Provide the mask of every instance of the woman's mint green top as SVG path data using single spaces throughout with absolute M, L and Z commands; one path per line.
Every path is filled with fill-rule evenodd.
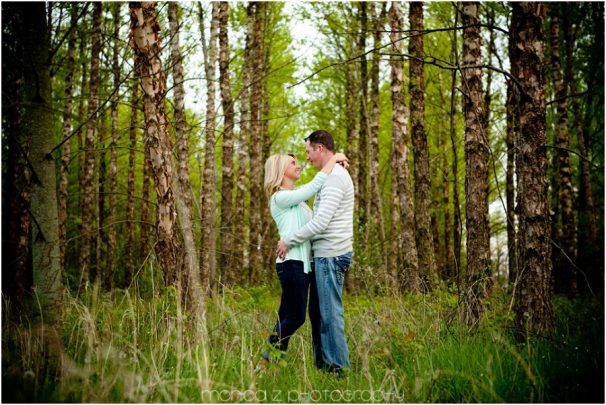
M 270 200 L 270 208 L 271 214 L 276 223 L 279 233 L 281 239 L 300 229 L 311 219 L 312 214 L 311 210 L 305 202 L 310 198 L 318 193 L 328 176 L 322 172 L 318 172 L 312 181 L 294 190 L 286 190 L 282 189 L 273 194 Z M 291 247 L 286 256 L 286 260 L 301 260 L 304 264 L 304 272 L 308 274 L 311 270 L 311 244 L 309 240 Z

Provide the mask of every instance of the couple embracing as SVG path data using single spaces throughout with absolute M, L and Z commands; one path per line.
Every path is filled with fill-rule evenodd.
M 304 323 L 309 294 L 309 317 L 311 322 L 313 347 L 316 367 L 340 374 L 350 369 L 349 355 L 344 332 L 344 317 L 342 295 L 344 279 L 351 263 L 353 234 L 354 186 L 347 169 L 347 159 L 342 153 L 335 153 L 334 141 L 331 134 L 322 129 L 310 134 L 305 140 L 307 159 L 319 171 L 311 182 L 297 188 L 293 185 L 299 178 L 301 169 L 293 155 L 273 155 L 266 161 L 264 188 L 270 199 L 271 214 L 276 223 L 280 236 L 277 249 L 276 269 L 282 288 L 281 301 L 276 325 L 269 341 L 272 346 L 282 351 L 282 357 L 287 349 L 290 337 Z M 313 214 L 305 202 L 315 195 Z M 273 360 L 267 351 L 262 356 L 263 361 Z

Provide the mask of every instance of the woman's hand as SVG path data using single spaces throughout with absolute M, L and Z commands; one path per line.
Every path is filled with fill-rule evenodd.
M 347 156 L 344 154 L 340 152 L 338 152 L 334 154 L 333 157 L 334 158 L 336 163 L 347 162 L 348 160 Z
M 281 240 L 279 240 L 277 244 L 276 255 L 282 260 L 284 260 L 289 249 L 287 245 Z
M 342 153 L 338 152 L 333 155 L 333 160 L 334 158 L 336 163 L 337 163 L 346 169 L 349 167 L 348 159 L 347 156 Z

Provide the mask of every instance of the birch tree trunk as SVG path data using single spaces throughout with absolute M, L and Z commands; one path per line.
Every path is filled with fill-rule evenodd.
M 208 62 L 205 67 L 206 74 L 207 90 L 205 135 L 205 152 L 203 178 L 203 186 L 201 200 L 202 217 L 201 224 L 202 233 L 200 267 L 203 290 L 208 291 L 214 289 L 216 269 L 216 218 L 215 214 L 216 206 L 215 149 L 215 114 L 215 73 L 217 61 L 218 11 L 218 3 L 213 2 L 208 50 Z
M 443 258 L 442 279 L 446 281 L 452 281 L 454 277 L 453 251 L 451 241 L 451 237 L 453 230 L 450 215 L 450 174 L 448 156 L 448 147 L 447 143 L 448 134 L 445 127 L 439 131 L 440 136 L 439 141 L 439 150 L 442 156 L 441 167 L 441 176 L 442 182 L 441 186 L 442 196 L 444 233 Z M 438 77 L 439 82 L 440 102 L 443 113 L 447 113 L 448 109 L 445 97 L 446 91 L 443 86 L 443 79 L 440 73 Z
M 370 132 L 370 148 L 369 152 L 370 162 L 370 168 L 369 172 L 371 197 L 370 201 L 374 235 L 378 236 L 379 247 L 372 249 L 372 263 L 375 263 L 378 267 L 380 274 L 385 275 L 383 259 L 385 244 L 385 234 L 382 213 L 382 202 L 380 186 L 379 157 L 379 121 L 380 117 L 379 100 L 379 67 L 380 55 L 377 49 L 373 53 L 371 69 L 371 109 Z M 382 2 L 381 11 L 377 16 L 376 4 L 370 3 L 371 17 L 374 30 L 373 33 L 373 45 L 375 49 L 379 48 L 381 44 L 381 36 L 385 23 L 386 3 Z
M 515 76 L 522 86 L 519 102 L 520 129 L 516 143 L 518 152 L 516 166 L 518 183 L 517 204 L 519 212 L 520 263 L 519 280 L 514 293 L 516 318 L 515 323 L 518 336 L 524 338 L 526 332 L 541 334 L 547 333 L 553 328 L 553 314 L 551 304 L 550 275 L 550 232 L 547 183 L 547 160 L 545 147 L 546 139 L 545 131 L 546 123 L 545 78 L 543 71 L 544 61 L 543 49 L 544 45 L 543 32 L 544 3 L 521 2 L 512 4 L 512 32 L 514 40 L 513 61 L 519 66 Z
M 250 281 L 252 285 L 260 281 L 260 276 L 262 260 L 261 246 L 263 242 L 261 238 L 262 230 L 261 210 L 262 206 L 260 199 L 263 194 L 262 187 L 263 175 L 262 148 L 263 143 L 261 118 L 262 120 L 263 64 L 264 53 L 263 48 L 264 17 L 266 4 L 257 1 L 254 5 L 254 23 L 252 32 L 253 38 L 252 57 L 252 75 L 250 109 L 251 118 L 250 145 L 250 194 L 257 197 L 251 198 L 250 209 Z
M 235 270 L 234 277 L 234 283 L 242 283 L 245 274 L 249 274 L 250 262 L 249 238 L 247 237 L 250 229 L 247 225 L 246 210 L 246 196 L 250 186 L 248 174 L 249 170 L 248 141 L 250 137 L 250 92 L 253 38 L 252 34 L 253 14 L 253 3 L 248 3 L 247 12 L 247 31 L 245 43 L 243 68 L 242 77 L 242 90 L 240 96 L 240 129 L 237 140 L 238 162 L 238 168 L 236 186 L 235 215 L 234 230 L 238 229 L 242 234 L 234 240 L 233 251 L 238 253 L 234 259 L 233 266 Z M 244 260 L 248 258 L 248 263 Z
M 581 116 L 579 97 L 572 97 L 570 101 L 572 113 L 574 119 L 571 125 L 575 132 L 581 158 L 579 164 L 579 178 L 577 240 L 577 262 L 579 267 L 588 269 L 587 275 L 593 289 L 599 291 L 603 290 L 604 279 L 603 274 L 603 249 L 598 240 L 597 225 L 598 221 L 594 198 L 594 190 L 591 182 L 590 159 L 586 138 L 586 131 Z M 564 36 L 566 47 L 566 64 L 565 79 L 568 85 L 569 94 L 577 94 L 578 90 L 575 75 L 574 59 L 573 54 L 577 37 L 578 27 L 573 29 L 570 23 L 569 17 L 571 5 L 566 4 L 563 18 Z M 597 10 L 596 15 L 603 16 L 603 10 Z M 589 96 L 586 105 L 591 105 Z M 584 285 L 580 282 L 579 287 Z M 597 7 L 601 5 L 596 3 Z
M 438 282 L 431 229 L 430 217 L 431 207 L 431 186 L 429 172 L 429 154 L 425 130 L 424 115 L 425 106 L 424 67 L 421 61 L 424 57 L 423 40 L 423 35 L 419 35 L 423 30 L 423 2 L 410 2 L 410 9 L 409 13 L 411 34 L 409 45 L 409 52 L 415 59 L 410 60 L 411 133 L 414 157 L 414 170 L 415 190 L 414 199 L 416 231 L 415 235 L 418 255 L 418 264 L 421 274 L 422 289 L 426 291 L 436 286 Z
M 230 57 L 229 52 L 228 24 L 229 20 L 229 3 L 223 0 L 219 5 L 219 58 L 220 84 L 222 107 L 224 116 L 222 152 L 222 180 L 221 203 L 221 238 L 220 248 L 221 254 L 220 261 L 223 277 L 223 283 L 228 286 L 233 285 L 235 268 L 233 267 L 234 255 L 241 254 L 233 249 L 235 235 L 234 222 L 234 180 L 233 157 L 234 151 L 233 142 L 234 120 L 234 108 L 232 99 L 229 64 Z
M 116 239 L 117 235 L 117 177 L 118 172 L 117 161 L 118 119 L 118 108 L 119 96 L 117 90 L 112 97 L 111 108 L 111 153 L 109 173 L 110 184 L 109 205 L 109 212 L 108 245 L 106 283 L 107 288 L 111 291 L 113 291 L 115 284 L 114 274 L 116 269 L 117 243 Z M 112 4 L 112 14 L 114 25 L 114 36 L 112 65 L 113 75 L 113 86 L 115 90 L 120 86 L 119 43 L 120 14 L 121 4 L 117 2 Z
M 556 252 L 553 272 L 556 292 L 562 292 L 571 297 L 578 295 L 577 278 L 576 269 L 572 261 L 575 256 L 574 248 L 575 236 L 571 167 L 568 154 L 569 142 L 567 90 L 562 71 L 560 52 L 560 4 L 549 4 L 549 12 L 551 19 L 551 62 L 553 75 L 554 95 L 557 106 L 557 121 L 555 139 L 555 143 L 558 148 L 554 153 L 555 166 L 557 182 L 552 186 L 559 192 L 556 196 L 558 202 L 554 220 L 558 235 L 551 236 L 560 246 L 553 248 Z
M 184 247 L 183 273 L 179 280 L 181 293 L 183 298 L 189 296 L 196 313 L 203 313 L 202 305 L 205 296 L 202 286 L 199 273 L 200 265 L 198 258 L 198 253 L 195 241 L 192 209 L 193 195 L 192 189 L 189 179 L 189 147 L 187 125 L 185 113 L 184 100 L 185 93 L 183 84 L 184 80 L 179 34 L 180 24 L 179 15 L 179 5 L 175 2 L 170 2 L 168 6 L 168 11 L 170 31 L 170 37 L 171 59 L 173 67 L 175 127 L 178 149 L 178 163 L 177 167 L 178 181 L 174 185 L 177 195 L 176 201 Z
M 125 271 L 123 287 L 125 288 L 131 285 L 134 273 L 134 232 L 135 210 L 135 156 L 137 145 L 137 134 L 139 103 L 139 83 L 133 79 L 131 87 L 131 111 L 129 133 L 129 139 L 130 143 L 129 150 L 127 188 L 126 221 L 126 229 L 125 252 L 126 256 Z M 141 229 L 147 225 L 141 224 Z
M 73 91 L 73 79 L 75 60 L 75 51 L 76 31 L 75 26 L 77 22 L 78 10 L 77 5 L 71 4 L 71 18 L 70 23 L 73 28 L 69 36 L 68 43 L 64 98 L 63 114 L 63 141 L 60 178 L 58 217 L 59 223 L 60 257 L 60 267 L 65 270 L 65 259 L 67 242 L 66 238 L 67 234 L 67 216 L 68 194 L 69 170 L 69 163 L 71 159 L 71 142 L 67 139 L 71 134 L 72 129 Z
M 452 168 L 453 176 L 453 232 L 454 276 L 458 288 L 460 288 L 461 280 L 461 252 L 462 224 L 459 197 L 459 173 L 457 144 L 458 144 L 455 119 L 456 115 L 456 94 L 457 76 L 456 71 L 452 71 L 451 76 L 450 107 L 450 137 L 453 154 Z M 457 31 L 453 31 L 452 51 L 457 67 L 459 64 L 459 60 L 457 38 Z M 455 6 L 455 27 L 458 24 L 459 12 Z
M 358 4 L 359 8 L 360 32 L 358 40 L 358 52 L 362 55 L 360 58 L 360 84 L 361 88 L 360 103 L 360 124 L 359 147 L 357 158 L 358 172 L 358 213 L 359 231 L 362 235 L 362 239 L 360 242 L 364 250 L 367 250 L 368 242 L 368 219 L 370 207 L 370 202 L 368 198 L 368 140 L 370 133 L 368 114 L 368 73 L 367 60 L 365 55 L 367 30 L 368 28 L 367 5 L 373 3 L 359 2 Z
M 412 192 L 408 164 L 408 125 L 409 111 L 405 102 L 403 58 L 395 55 L 404 53 L 402 41 L 403 18 L 402 3 L 393 1 L 390 11 L 391 38 L 394 54 L 390 57 L 391 69 L 392 128 L 392 157 L 391 161 L 392 179 L 392 200 L 393 206 L 391 212 L 391 237 L 392 241 L 389 267 L 393 274 L 396 287 L 400 290 L 408 288 L 416 292 L 419 288 L 418 261 L 414 230 L 414 212 Z M 399 263 L 395 262 L 400 257 Z
M 476 324 L 483 311 L 482 300 L 485 296 L 489 287 L 491 274 L 489 256 L 488 205 L 489 188 L 488 183 L 488 142 L 483 125 L 485 121 L 485 108 L 483 104 L 482 79 L 482 71 L 478 68 L 468 68 L 468 66 L 478 66 L 481 62 L 481 49 L 480 28 L 476 26 L 479 22 L 479 2 L 462 2 L 462 13 L 463 33 L 462 87 L 464 92 L 463 103 L 463 109 L 465 120 L 465 151 L 466 173 L 465 190 L 466 210 L 467 246 L 467 263 L 464 317 L 469 324 Z
M 149 151 L 150 160 L 155 182 L 157 201 L 156 242 L 155 251 L 164 275 L 165 284 L 173 285 L 176 281 L 180 249 L 175 231 L 176 223 L 176 212 L 175 199 L 173 191 L 172 154 L 171 140 L 168 134 L 164 103 L 166 91 L 164 74 L 160 57 L 161 51 L 159 33 L 160 28 L 156 19 L 156 10 L 155 3 L 143 2 L 131 2 L 130 6 L 131 24 L 131 43 L 136 55 L 136 63 L 139 67 L 139 76 L 143 93 L 143 99 L 145 118 L 145 139 L 146 147 Z
M 82 213 L 82 237 L 80 257 L 80 287 L 84 287 L 89 281 L 91 262 L 91 246 L 93 214 L 93 183 L 95 164 L 95 127 L 97 123 L 98 90 L 100 75 L 100 62 L 99 60 L 101 48 L 101 3 L 93 3 L 93 10 L 92 35 L 92 43 L 90 77 L 88 107 L 88 121 L 84 148 L 85 152 L 84 181 L 84 187 L 82 191 L 84 195 Z

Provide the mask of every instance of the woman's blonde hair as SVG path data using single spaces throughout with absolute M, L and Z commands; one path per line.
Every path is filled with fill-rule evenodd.
M 287 168 L 290 163 L 290 158 L 295 156 L 284 154 L 274 154 L 267 159 L 265 163 L 264 192 L 269 197 L 278 190 L 281 184 Z

